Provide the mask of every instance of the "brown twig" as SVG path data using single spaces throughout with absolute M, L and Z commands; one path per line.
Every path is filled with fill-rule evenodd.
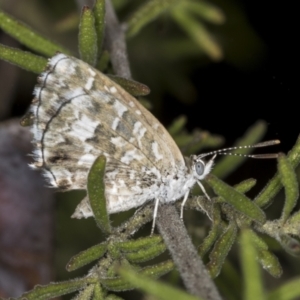
M 188 291 L 192 294 L 207 300 L 216 300 L 221 298 L 212 279 L 210 277 L 189 236 L 183 223 L 178 214 L 174 205 L 163 205 L 158 211 L 157 220 L 157 224 L 160 232 L 171 254 L 175 264 Z
M 168 248 L 179 271 L 183 281 L 187 289 L 191 294 L 211 300 L 219 300 L 221 298 L 212 279 L 210 277 L 189 236 L 183 223 L 180 219 L 174 205 L 165 205 L 158 210 L 157 223 L 160 232 Z M 131 76 L 127 55 L 125 37 L 110 1 L 106 0 L 106 45 L 110 52 L 112 65 L 116 74 L 123 77 L 130 78 Z
M 127 49 L 125 39 L 125 35 L 120 25 L 110 0 L 106 0 L 106 14 L 105 43 L 104 41 L 105 46 L 108 50 L 111 56 L 111 61 L 113 68 L 118 75 L 125 78 L 130 79 L 131 75 L 127 53 Z

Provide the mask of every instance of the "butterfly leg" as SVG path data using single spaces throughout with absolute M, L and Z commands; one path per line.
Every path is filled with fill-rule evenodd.
M 204 211 L 202 212 L 205 212 L 208 218 L 212 221 L 213 221 L 213 219 L 208 212 L 200 203 L 198 199 L 198 196 L 197 199 L 196 198 L 198 206 Z
M 187 201 L 190 190 L 188 190 L 184 196 L 184 198 L 181 204 L 181 207 L 180 218 L 183 219 L 183 209 L 186 202 Z
M 197 182 L 200 187 L 202 191 L 209 200 L 210 202 L 211 200 L 211 199 L 206 192 L 204 186 L 200 183 L 202 182 L 198 181 Z M 209 214 L 201 205 L 198 200 L 198 199 L 197 197 L 197 202 L 199 206 L 206 214 L 211 221 L 213 221 L 212 217 Z
M 197 182 L 205 196 L 211 201 L 211 199 L 206 192 L 205 188 L 204 187 L 201 183 L 202 182 L 198 181 Z
M 160 199 L 158 198 L 156 199 L 155 200 L 155 205 L 153 215 L 153 220 L 152 225 L 151 232 L 150 236 L 152 236 L 154 232 L 155 226 L 156 221 L 157 213 L 158 208 Z

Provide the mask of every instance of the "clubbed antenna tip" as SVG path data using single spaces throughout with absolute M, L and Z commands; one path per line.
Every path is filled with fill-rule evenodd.
M 252 158 L 263 159 L 277 158 L 278 157 L 278 153 L 264 154 L 242 154 L 229 152 L 227 151 L 232 151 L 241 149 L 250 148 L 257 148 L 271 146 L 275 145 L 280 144 L 280 140 L 269 140 L 271 141 L 267 141 L 259 143 L 253 145 L 249 145 L 233 147 L 221 149 L 207 153 L 201 154 L 198 157 L 200 158 L 211 155 L 225 155 L 240 156 Z
M 265 147 L 275 145 L 280 144 L 280 140 L 269 140 L 271 141 L 267 141 L 256 144 L 251 146 L 252 148 Z

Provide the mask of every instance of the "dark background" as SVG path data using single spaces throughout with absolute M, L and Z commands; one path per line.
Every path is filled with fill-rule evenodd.
M 214 133 L 222 134 L 229 141 L 227 145 L 243 134 L 247 128 L 253 124 L 257 119 L 263 119 L 269 124 L 266 139 L 280 139 L 282 143 L 280 151 L 288 151 L 295 141 L 299 133 L 299 54 L 298 29 L 296 9 L 292 1 L 281 2 L 277 1 L 236 1 L 243 11 L 248 22 L 261 42 L 261 50 L 258 61 L 246 66 L 244 61 L 241 65 L 233 65 L 226 57 L 226 51 L 230 51 L 228 44 L 225 45 L 225 61 L 209 64 L 192 72 L 191 78 L 199 94 L 196 102 L 185 108 L 189 119 L 189 128 L 197 126 L 207 129 Z M 174 101 L 168 97 L 164 109 L 168 110 L 169 106 L 177 109 L 179 113 L 184 107 Z M 230 43 L 230 39 L 237 43 L 234 32 L 226 43 Z M 246 58 L 251 61 L 251 54 Z M 214 116 L 219 110 L 218 117 Z M 244 39 L 241 39 L 240 43 L 244 43 Z
M 224 58 L 220 61 L 213 61 L 193 44 L 194 53 L 189 50 L 173 59 L 172 48 L 165 49 L 165 40 L 177 38 L 189 40 L 187 36 L 167 14 L 144 28 L 140 35 L 128 40 L 129 56 L 134 78 L 148 85 L 153 90 L 148 98 L 153 104 L 153 111 L 164 125 L 168 125 L 178 116 L 184 114 L 188 117 L 188 129 L 198 127 L 224 136 L 228 147 L 257 120 L 262 119 L 268 123 L 267 139 L 279 139 L 283 142 L 280 150 L 288 152 L 299 134 L 297 101 L 299 97 L 298 83 L 299 53 L 296 7 L 293 1 L 278 2 L 266 1 L 233 1 L 214 1 L 215 5 L 222 9 L 226 17 L 225 25 L 213 25 L 206 22 L 201 22 L 217 41 L 222 49 Z M 11 13 L 30 25 L 35 29 L 73 50 L 75 55 L 77 51 L 77 35 L 76 20 L 73 28 L 62 31 L 62 21 L 77 13 L 74 1 L 66 1 L 62 4 L 58 1 L 29 1 L 27 6 L 19 0 L 0 2 Z M 24 72 L 18 80 L 19 87 L 14 91 L 13 106 L 9 115 L 19 116 L 23 114 L 32 99 L 31 92 L 36 80 L 36 75 Z M 121 7 L 118 12 L 121 20 L 126 20 L 131 12 L 144 1 L 133 1 L 127 6 Z M 180 82 L 180 76 L 184 76 L 191 86 L 186 86 L 184 82 Z M 177 90 L 172 90 L 172 85 L 182 92 L 179 97 Z M 178 81 L 174 81 L 170 75 L 177 76 Z M 8 88 L 1 85 L 2 89 Z
M 225 25 L 214 25 L 202 22 L 223 49 L 223 60 L 213 61 L 190 41 L 185 32 L 166 14 L 147 26 L 135 37 L 128 41 L 129 58 L 133 73 L 133 78 L 148 85 L 152 91 L 147 98 L 152 105 L 152 111 L 164 125 L 169 126 L 174 119 L 181 115 L 187 115 L 187 128 L 190 132 L 197 127 L 225 137 L 225 146 L 229 147 L 252 125 L 259 119 L 265 120 L 269 126 L 265 139 L 280 139 L 282 144 L 269 152 L 278 151 L 288 152 L 295 142 L 299 133 L 298 109 L 299 95 L 299 28 L 296 1 L 223 1 L 213 2 L 222 9 L 226 17 Z M 74 1 L 10 0 L 0 0 L 0 7 L 33 28 L 77 53 L 78 11 Z M 94 244 L 100 237 L 93 220 L 80 221 L 68 219 L 76 206 L 74 193 L 59 194 L 70 199 L 57 200 L 56 219 L 55 254 L 56 279 L 65 279 L 74 276 L 65 271 L 66 262 L 74 254 Z M 0 111 L 1 121 L 22 116 L 29 106 L 37 75 L 12 67 L 7 62 L 0 62 L 0 100 L 6 102 L 8 107 L 5 111 Z M 261 162 L 249 159 L 240 171 L 225 180 L 232 185 L 249 177 L 261 177 L 256 192 L 271 178 L 276 169 L 276 161 Z M 284 266 L 286 276 L 299 273 L 297 260 L 288 255 L 280 258 Z M 118 14 L 121 20 L 125 20 L 136 7 L 145 1 L 133 1 L 118 9 Z M 31 51 L 0 32 L 1 43 Z M 180 54 L 176 54 L 182 42 L 188 46 Z M 72 25 L 64 29 L 65 20 L 71 20 Z M 282 209 L 283 196 L 277 208 Z M 169 40 L 178 42 L 170 46 Z M 17 173 L 14 178 L 22 178 Z

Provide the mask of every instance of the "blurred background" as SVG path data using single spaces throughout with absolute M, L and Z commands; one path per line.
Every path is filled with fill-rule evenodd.
M 182 114 L 187 117 L 187 128 L 190 132 L 196 127 L 224 137 L 225 141 L 224 146 L 228 147 L 258 120 L 265 120 L 267 124 L 267 131 L 265 139 L 280 139 L 282 143 L 275 151 L 288 152 L 296 141 L 299 131 L 298 103 L 299 99 L 299 66 L 298 19 L 295 1 L 264 1 L 258 2 L 247 0 L 207 1 L 214 6 L 222 16 L 218 22 L 210 22 L 200 17 L 195 18 L 215 44 L 210 48 L 201 48 L 167 12 L 146 26 L 136 35 L 128 38 L 128 53 L 134 79 L 149 86 L 152 92 L 147 98 L 151 105 L 151 110 L 166 127 Z M 55 196 L 66 199 L 56 202 L 48 189 L 43 190 L 44 185 L 41 180 L 34 210 L 35 218 L 39 218 L 46 208 L 50 214 L 43 217 L 43 226 L 47 228 L 48 241 L 42 241 L 43 232 L 37 232 L 42 226 L 35 226 L 36 233 L 23 249 L 28 263 L 28 255 L 34 253 L 31 266 L 16 263 L 20 255 L 20 246 L 18 237 L 27 235 L 26 228 L 30 228 L 30 219 L 24 221 L 23 232 L 3 238 L 9 227 L 18 228 L 23 218 L 13 217 L 14 222 L 8 221 L 0 214 L 0 278 L 20 278 L 22 274 L 31 273 L 37 257 L 46 264 L 55 259 L 55 276 L 51 266 L 37 272 L 38 282 L 47 283 L 52 277 L 57 280 L 66 279 L 83 273 L 68 274 L 64 268 L 70 257 L 80 251 L 102 240 L 93 220 L 79 220 L 69 219 L 82 195 L 74 192 Z M 0 60 L 0 141 L 2 157 L 0 157 L 0 204 L 7 204 L 18 185 L 25 185 L 22 181 L 31 171 L 25 171 L 20 167 L 22 163 L 27 164 L 30 159 L 27 155 L 30 151 L 27 145 L 29 139 L 15 144 L 14 133 L 17 140 L 20 133 L 17 128 L 17 120 L 12 126 L 11 119 L 21 117 L 26 111 L 30 103 L 37 75 L 22 70 Z M 74 55 L 78 57 L 77 42 L 80 1 L 12 0 L 0 0 L 0 9 L 29 25 L 34 29 L 73 51 Z M 276 161 L 261 162 L 249 159 L 238 173 L 231 176 L 225 181 L 232 185 L 248 177 L 262 178 L 256 192 L 264 185 L 276 170 Z M 130 16 L 144 1 L 131 1 L 113 0 L 120 22 L 125 22 Z M 284 279 L 299 274 L 299 263 L 296 259 L 279 251 L 279 257 L 284 269 Z M 0 30 L 0 43 L 10 46 L 30 51 L 13 39 Z M 33 196 L 21 193 L 21 203 L 33 203 Z M 21 206 L 17 204 L 4 211 L 6 215 L 13 215 Z M 33 280 L 20 283 L 20 290 L 30 288 Z M 7 143 L 11 137 L 13 148 L 17 152 L 13 157 Z M 0 296 L 9 296 L 1 285 Z M 271 286 L 277 282 L 270 277 L 266 276 Z M 40 205 L 38 194 L 42 196 L 46 204 Z M 28 189 L 37 190 L 36 183 L 32 186 L 28 182 Z M 18 274 L 13 276 L 9 268 L 15 268 Z

